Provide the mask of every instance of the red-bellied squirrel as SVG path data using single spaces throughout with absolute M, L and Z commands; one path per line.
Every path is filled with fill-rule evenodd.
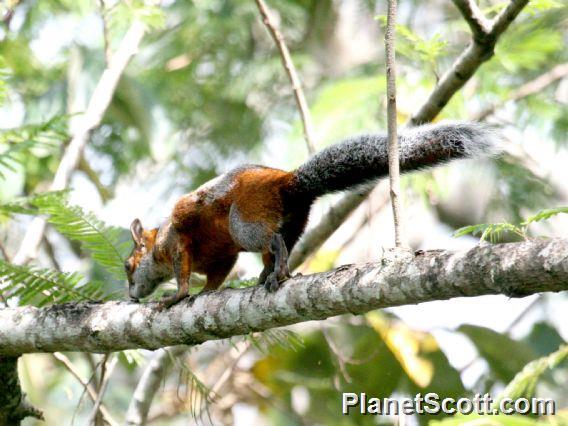
M 202 291 L 215 290 L 221 285 L 232 268 L 240 251 L 261 252 L 264 266 L 258 281 L 269 291 L 275 291 L 289 275 L 287 263 L 288 254 L 304 231 L 311 207 L 316 198 L 327 193 L 344 190 L 386 176 L 388 171 L 387 139 L 385 135 L 369 134 L 352 137 L 321 151 L 295 170 L 287 171 L 255 165 L 241 166 L 219 176 L 179 199 L 169 217 L 158 229 L 145 230 L 138 218 L 131 223 L 131 231 L 135 246 L 131 255 L 125 263 L 130 297 L 135 300 L 149 295 L 161 283 L 175 277 L 178 285 L 177 294 L 164 300 L 162 305 L 169 306 L 188 296 L 189 279 L 192 272 L 204 273 L 208 279 Z M 478 157 L 497 153 L 500 149 L 500 138 L 493 128 L 477 123 L 456 122 L 420 126 L 401 131 L 399 136 L 400 150 L 400 167 L 403 172 L 426 168 L 456 159 Z

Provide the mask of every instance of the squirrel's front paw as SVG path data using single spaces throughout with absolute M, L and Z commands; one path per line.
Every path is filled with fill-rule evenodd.
M 173 294 L 175 295 L 165 297 L 160 300 L 157 305 L 157 310 L 161 311 L 170 307 L 176 304 L 180 301 L 188 297 L 190 295 L 186 294 Z
M 279 284 L 278 280 L 277 275 L 275 272 L 271 272 L 273 273 L 269 274 L 264 283 L 264 285 L 265 289 L 269 292 L 273 292 L 277 290 L 279 288 Z

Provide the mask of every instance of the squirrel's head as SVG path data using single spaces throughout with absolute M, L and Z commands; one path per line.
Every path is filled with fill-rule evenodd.
M 128 288 L 130 298 L 136 300 L 151 294 L 156 287 L 164 280 L 158 279 L 156 266 L 154 264 L 153 250 L 156 240 L 158 229 L 144 230 L 140 220 L 137 218 L 132 223 L 130 229 L 135 245 L 131 254 L 124 264 L 129 286 Z

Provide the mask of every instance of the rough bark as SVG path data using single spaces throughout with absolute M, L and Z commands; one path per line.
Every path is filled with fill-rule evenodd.
M 328 272 L 291 278 L 275 293 L 268 293 L 261 287 L 230 289 L 202 295 L 191 301 L 186 299 L 168 310 L 158 311 L 155 303 L 141 304 L 118 301 L 103 303 L 71 303 L 43 308 L 27 307 L 0 309 L 0 355 L 16 356 L 22 353 L 64 351 L 107 352 L 135 348 L 154 349 L 170 345 L 187 344 L 191 345 L 310 320 L 318 320 L 345 313 L 359 314 L 374 309 L 461 297 L 469 297 L 491 294 L 505 294 L 511 296 L 523 296 L 545 291 L 554 292 L 568 290 L 568 240 L 553 239 L 494 245 L 478 246 L 466 251 L 452 252 L 442 250 L 413 254 L 405 250 L 389 249 L 379 262 L 357 265 L 347 265 Z

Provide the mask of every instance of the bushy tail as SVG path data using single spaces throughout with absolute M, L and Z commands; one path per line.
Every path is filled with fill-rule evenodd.
M 387 135 L 381 134 L 369 134 L 352 137 L 319 152 L 295 171 L 294 193 L 306 197 L 317 197 L 327 193 L 344 190 L 388 175 Z M 484 124 L 464 122 L 445 123 L 425 125 L 400 131 L 399 138 L 401 171 L 412 171 L 463 158 L 474 158 L 496 154 L 501 151 L 501 139 L 494 129 Z

